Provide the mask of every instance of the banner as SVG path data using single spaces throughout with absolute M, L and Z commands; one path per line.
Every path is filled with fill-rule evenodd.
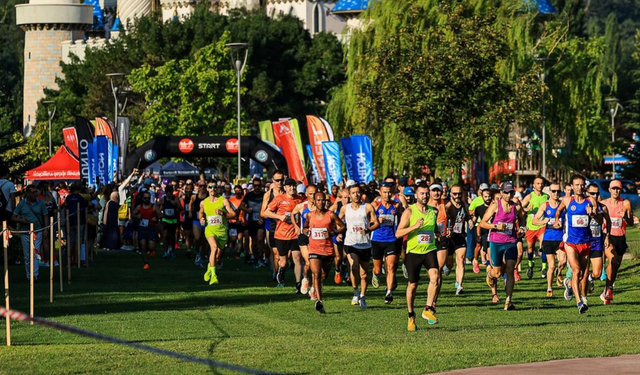
M 333 185 L 337 185 L 342 183 L 342 167 L 340 157 L 340 147 L 337 142 L 333 141 L 329 141 L 325 142 L 322 142 L 323 153 L 324 161 L 326 169 L 326 178 L 328 191 L 330 192 Z
M 299 156 L 293 131 L 289 121 L 282 121 L 280 122 L 274 122 L 273 127 L 276 144 L 282 151 L 283 155 L 286 159 L 289 171 L 289 177 L 302 182 L 307 185 L 307 181 L 306 176 L 302 162 Z
M 352 158 L 352 169 L 354 172 L 354 180 L 360 183 L 367 183 L 374 180 L 373 169 L 372 141 L 367 135 L 355 135 L 350 137 L 351 139 L 350 145 L 351 147 L 350 151 Z M 345 160 L 346 158 L 346 152 L 345 154 Z
M 320 117 L 307 115 L 307 127 L 310 145 L 312 146 L 313 156 L 320 178 L 324 181 L 326 178 L 326 173 L 324 161 L 322 143 L 326 141 L 333 141 L 334 139 L 333 132 L 329 123 Z
M 87 150 L 88 160 L 89 160 L 88 165 L 89 170 L 88 175 L 87 182 L 89 186 L 97 186 L 98 182 L 96 176 L 96 162 L 95 164 L 96 159 L 95 146 L 93 142 L 88 144 Z
M 279 119 L 279 121 L 288 120 L 291 127 L 293 131 L 299 156 L 304 166 L 305 162 L 305 154 L 301 138 L 298 120 L 296 119 Z
M 98 183 L 105 185 L 110 181 L 109 177 L 110 151 L 109 139 L 105 136 L 96 136 L 94 140 L 95 158 L 96 175 Z
M 321 180 L 316 164 L 314 160 L 313 154 L 311 146 L 307 144 L 306 147 L 312 170 L 312 177 L 313 175 L 312 181 L 314 184 L 318 184 Z
M 80 163 L 81 178 L 88 182 L 89 179 L 89 168 L 88 145 L 94 143 L 94 126 L 89 121 L 89 120 L 80 116 L 75 116 L 75 126 L 78 143 L 79 156 L 78 156 Z
M 129 140 L 130 132 L 130 121 L 128 117 L 124 116 L 118 116 L 118 124 L 117 128 L 118 132 L 119 159 L 118 164 L 119 168 L 118 169 L 121 174 L 124 174 L 124 160 L 128 153 Z
M 112 151 L 111 156 L 110 173 L 109 175 L 111 179 L 111 181 L 115 180 L 118 175 L 118 170 L 119 162 L 118 164 L 119 156 L 118 158 L 119 152 L 119 146 L 120 145 L 114 144 L 110 146 Z
M 350 136 L 345 138 L 340 138 L 340 142 L 344 159 L 347 176 L 349 180 L 356 180 L 356 174 L 353 161 L 353 150 Z
M 267 120 L 259 122 L 259 127 L 261 140 L 275 144 L 275 140 L 273 130 L 272 123 L 270 120 Z
M 249 183 L 254 177 L 258 177 L 262 178 L 263 176 L 263 166 L 257 162 L 253 159 L 250 159 L 250 177 Z
M 108 121 L 104 118 L 100 117 L 96 117 L 95 120 L 95 135 L 98 136 L 107 136 L 108 140 L 113 140 L 113 135 L 112 128 Z
M 66 128 L 63 128 L 63 136 L 65 145 L 75 157 L 79 157 L 79 151 L 78 140 L 76 131 L 74 127 L 70 127 Z

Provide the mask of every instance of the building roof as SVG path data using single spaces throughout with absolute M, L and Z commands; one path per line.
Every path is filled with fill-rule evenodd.
M 339 0 L 337 4 L 333 7 L 332 12 L 335 13 L 360 13 L 368 9 L 370 3 L 375 0 Z

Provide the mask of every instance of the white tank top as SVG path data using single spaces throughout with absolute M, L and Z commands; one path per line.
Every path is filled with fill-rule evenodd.
M 353 247 L 357 249 L 366 249 L 371 248 L 370 235 L 362 233 L 362 230 L 368 229 L 370 225 L 366 211 L 366 205 L 362 204 L 357 210 L 353 209 L 351 203 L 346 206 L 345 218 L 346 224 L 346 232 L 344 241 L 344 245 Z

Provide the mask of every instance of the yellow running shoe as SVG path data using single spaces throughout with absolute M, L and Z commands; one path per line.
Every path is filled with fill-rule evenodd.
M 206 282 L 210 281 L 212 272 L 212 268 L 210 264 L 208 264 L 207 267 L 207 269 L 204 275 L 204 281 Z
M 413 316 L 408 318 L 408 322 L 407 329 L 409 332 L 415 332 L 416 330 L 415 316 Z
M 548 298 L 552 298 L 553 296 L 553 291 L 551 290 L 547 290 L 546 297 Z
M 212 273 L 211 276 L 209 283 L 209 285 L 218 284 L 219 282 L 219 281 L 216 274 L 214 273 Z
M 425 308 L 422 313 L 422 317 L 426 320 L 427 320 L 429 325 L 437 324 L 438 322 L 438 320 L 432 311 L 426 307 Z

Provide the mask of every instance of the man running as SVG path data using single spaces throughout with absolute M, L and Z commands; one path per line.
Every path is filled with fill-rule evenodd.
M 296 228 L 296 233 L 301 234 L 298 238 L 298 242 L 300 246 L 300 251 L 305 263 L 303 271 L 303 275 L 300 292 L 304 295 L 310 292 L 309 287 L 309 279 L 307 278 L 310 268 L 308 242 L 309 244 L 309 238 L 306 234 L 302 233 L 301 229 L 304 228 L 307 217 L 308 214 L 316 209 L 314 196 L 317 191 L 317 187 L 314 185 L 305 186 L 301 184 L 297 188 L 297 194 L 305 194 L 306 200 L 300 203 L 293 209 L 292 214 Z M 311 290 L 310 296 L 313 297 L 312 295 L 315 288 Z
M 611 223 L 607 207 L 603 203 L 599 202 L 599 189 L 598 185 L 591 183 L 587 188 L 587 195 L 598 202 L 598 210 L 603 218 L 601 223 L 592 218 L 590 220 L 591 241 L 590 248 L 590 261 L 592 272 L 586 272 L 587 276 L 582 278 L 582 283 L 581 288 L 591 294 L 595 289 L 593 281 L 594 278 L 599 279 L 602 273 L 604 252 L 605 246 L 604 247 L 605 240 L 610 244 L 610 237 L 608 232 L 605 237 L 603 229 L 606 223 L 606 228 L 611 228 Z
M 416 194 L 417 201 L 406 209 L 403 213 L 396 234 L 396 238 L 400 239 L 408 236 L 405 262 L 409 278 L 406 294 L 408 314 L 407 331 L 416 331 L 414 305 L 416 293 L 422 267 L 426 267 L 429 278 L 429 284 L 427 290 L 427 298 L 426 305 L 422 313 L 422 317 L 427 320 L 429 324 L 437 324 L 438 320 L 435 314 L 434 304 L 438 286 L 439 272 L 439 266 L 437 256 L 436 238 L 439 234 L 437 224 L 437 210 L 428 205 L 429 197 L 429 190 L 424 183 L 417 187 Z
M 547 201 L 549 197 L 546 193 L 542 192 L 546 180 L 541 176 L 535 176 L 533 184 L 533 192 L 522 199 L 521 203 L 527 215 L 527 230 L 525 237 L 527 244 L 527 248 L 528 266 L 526 274 L 528 279 L 532 279 L 534 274 L 535 263 L 533 259 L 535 243 L 542 242 L 545 229 L 545 225 L 534 225 L 533 220 L 541 205 Z M 547 269 L 547 264 L 544 251 L 540 251 L 542 266 L 542 277 L 545 277 Z M 517 267 L 522 257 L 520 254 L 519 256 Z
M 565 240 L 564 248 L 567 254 L 567 260 L 572 271 L 571 281 L 565 280 L 566 285 L 572 285 L 569 289 L 575 294 L 577 303 L 578 311 L 581 314 L 585 313 L 588 309 L 585 291 L 581 291 L 581 279 L 585 274 L 589 264 L 590 240 L 591 231 L 589 225 L 591 217 L 601 222 L 602 218 L 597 209 L 597 202 L 591 197 L 585 198 L 584 194 L 585 184 L 585 178 L 575 175 L 571 178 L 574 197 L 566 196 L 562 199 L 561 203 L 556 212 L 556 220 L 553 227 L 559 230 L 562 226 L 561 217 L 566 210 L 566 220 L 567 232 Z
M 245 244 L 244 232 L 246 223 L 245 215 L 244 211 L 239 210 L 244 197 L 244 191 L 240 185 L 236 185 L 234 188 L 234 193 L 228 200 L 232 208 L 236 213 L 236 218 L 229 220 L 229 236 L 230 242 L 235 243 L 236 259 L 240 259 L 243 255 L 248 257 L 248 245 Z
M 214 180 L 210 180 L 207 186 L 209 197 L 200 203 L 199 217 L 201 225 L 205 227 L 204 234 L 210 248 L 209 262 L 204 277 L 205 282 L 209 282 L 210 286 L 219 282 L 215 269 L 220 267 L 221 259 L 221 251 L 225 246 L 228 239 L 227 230 L 227 219 L 235 217 L 235 212 L 231 207 L 227 199 L 220 195 Z
M 383 259 L 386 273 L 385 304 L 390 304 L 393 300 L 393 294 L 396 284 L 396 272 L 398 264 L 398 256 L 401 252 L 402 242 L 395 238 L 395 234 L 399 220 L 402 214 L 402 208 L 400 203 L 393 202 L 393 190 L 394 184 L 391 182 L 383 182 L 380 187 L 380 201 L 375 211 L 381 226 L 373 232 L 372 239 L 372 250 L 373 264 L 372 285 L 375 289 L 379 287 L 378 275 L 382 272 Z
M 566 263 L 566 256 L 565 252 L 560 250 L 560 246 L 562 242 L 564 234 L 564 215 L 561 219 L 561 228 L 555 228 L 556 212 L 561 203 L 561 195 L 562 191 L 559 183 L 552 183 L 549 190 L 550 194 L 550 200 L 541 204 L 532 222 L 537 226 L 546 226 L 543 233 L 542 244 L 541 248 L 547 258 L 548 269 L 547 278 L 547 290 L 546 297 L 549 298 L 553 297 L 553 276 L 556 271 L 555 258 L 558 257 L 557 282 L 561 279 L 561 273 Z
M 265 260 L 269 259 L 272 269 L 273 275 L 272 279 L 276 282 L 279 260 L 278 251 L 274 235 L 276 228 L 276 223 L 271 221 L 266 214 L 267 207 L 273 200 L 277 196 L 285 193 L 283 188 L 284 178 L 284 173 L 279 170 L 275 170 L 272 175 L 272 182 L 269 190 L 264 193 L 262 207 L 259 215 L 265 220 L 265 225 L 267 244 L 265 248 Z
M 460 185 L 456 184 L 451 187 L 451 200 L 445 207 L 447 214 L 448 221 L 446 230 L 448 242 L 447 258 L 446 265 L 448 269 L 452 269 L 453 265 L 453 258 L 455 255 L 456 265 L 456 282 L 455 280 L 456 295 L 463 294 L 463 285 L 465 269 L 465 260 L 467 236 L 467 225 L 472 226 L 473 222 L 466 206 L 462 200 L 462 189 Z
M 151 203 L 151 194 L 147 191 L 142 192 L 142 203 L 134 208 L 132 215 L 134 218 L 139 220 L 138 229 L 138 238 L 144 263 L 143 269 L 149 269 L 148 255 L 152 257 L 155 256 L 155 250 L 157 239 L 156 225 L 161 214 L 158 207 Z
M 507 278 L 505 286 L 506 297 L 504 310 L 514 310 L 515 306 L 512 301 L 512 296 L 515 282 L 514 277 L 515 263 L 516 265 L 518 255 L 517 244 L 517 231 L 523 234 L 526 229 L 524 226 L 526 219 L 524 211 L 520 205 L 512 201 L 515 191 L 511 182 L 503 182 L 501 186 L 500 198 L 491 203 L 484 216 L 480 224 L 481 228 L 491 230 L 489 235 L 491 264 L 490 279 L 493 291 L 497 286 L 497 280 L 506 272 Z M 520 229 L 517 229 L 517 224 L 521 225 Z
M 606 272 L 607 276 L 605 291 L 600 295 L 605 305 L 610 305 L 613 300 L 613 289 L 623 257 L 628 248 L 626 240 L 626 225 L 633 225 L 633 218 L 632 209 L 630 201 L 620 197 L 622 190 L 622 184 L 620 180 L 612 180 L 609 186 L 609 191 L 612 196 L 602 202 L 607 207 L 611 222 L 611 229 L 608 237 L 608 241 L 605 241 L 605 253 L 609 262 Z
M 437 214 L 437 220 L 438 232 L 440 236 L 437 240 L 437 255 L 439 268 L 447 277 L 450 273 L 450 269 L 446 265 L 448 255 L 449 243 L 448 238 L 444 237 L 447 235 L 447 212 L 445 206 L 444 200 L 442 199 L 443 189 L 442 185 L 435 183 L 429 186 L 430 196 L 428 202 L 428 206 L 434 209 Z M 432 307 L 435 308 L 441 287 L 443 282 L 442 277 L 438 276 L 438 285 L 436 294 L 435 294 Z
M 487 184 L 482 184 L 481 187 L 483 187 L 478 198 L 481 200 L 481 203 L 475 205 L 472 215 L 475 219 L 476 227 L 475 226 L 477 242 L 474 250 L 473 269 L 474 273 L 479 273 L 480 271 L 478 261 L 478 256 L 482 250 L 482 259 L 485 266 L 489 264 L 487 254 L 489 246 L 488 238 L 489 230 L 480 228 L 479 224 L 492 201 L 492 194 Z M 472 203 L 474 206 L 475 199 Z
M 255 268 L 265 267 L 264 259 L 265 235 L 264 220 L 260 215 L 261 208 L 263 204 L 264 194 L 262 187 L 262 179 L 255 177 L 252 182 L 253 189 L 245 195 L 241 204 L 240 208 L 247 213 L 247 228 L 248 234 L 251 239 L 251 244 L 252 262 Z
M 335 261 L 335 272 L 334 281 L 338 286 L 342 281 L 342 273 L 347 264 L 345 263 L 343 268 L 344 246 L 344 236 L 335 235 L 333 238 L 334 247 L 337 255 Z M 332 211 L 339 215 L 343 207 L 350 203 L 350 199 L 348 189 L 339 189 L 338 197 L 328 210 Z M 345 283 L 349 283 L 347 280 L 349 274 L 348 270 L 345 271 Z
M 159 202 L 158 204 L 160 208 L 162 216 L 162 221 L 163 241 L 166 246 L 166 250 L 163 256 L 164 260 L 170 258 L 176 260 L 176 255 L 173 247 L 176 243 L 176 232 L 178 219 L 181 209 L 178 199 L 173 193 L 173 185 L 167 185 L 165 189 L 165 194 Z
M 185 241 L 186 249 L 187 247 L 186 256 L 190 259 L 193 246 L 193 235 L 192 214 L 191 212 L 198 209 L 198 207 L 192 205 L 192 198 L 194 195 L 194 191 L 195 187 L 192 181 L 190 179 L 184 187 L 184 190 L 180 197 L 181 206 L 183 209 L 183 219 L 181 222 L 182 227 Z
M 197 185 L 197 193 L 192 195 L 190 202 L 190 214 L 189 218 L 192 223 L 192 229 L 194 246 L 196 253 L 194 261 L 194 264 L 203 268 L 204 268 L 204 262 L 202 254 L 204 243 L 204 230 L 205 226 L 202 225 L 199 218 L 200 205 L 208 196 L 206 181 L 199 181 Z
M 362 309 L 367 308 L 366 298 L 367 280 L 369 264 L 372 255 L 371 250 L 371 246 L 370 233 L 379 227 L 379 222 L 372 205 L 368 203 L 363 203 L 361 199 L 362 197 L 359 185 L 350 179 L 347 183 L 347 188 L 351 199 L 351 203 L 342 207 L 340 214 L 340 219 L 343 219 L 346 224 L 346 232 L 344 236 L 344 250 L 347 255 L 350 266 L 350 277 L 353 288 L 353 292 L 352 305 L 359 305 Z M 361 291 L 358 290 L 358 283 L 361 287 Z
M 313 197 L 315 209 L 308 212 L 304 225 L 303 233 L 308 237 L 308 256 L 316 299 L 315 307 L 316 311 L 324 314 L 325 312 L 322 296 L 322 284 L 329 273 L 337 251 L 333 246 L 332 240 L 333 234 L 342 233 L 345 229 L 345 225 L 334 212 L 328 211 L 325 207 L 325 194 L 321 192 L 316 192 Z

